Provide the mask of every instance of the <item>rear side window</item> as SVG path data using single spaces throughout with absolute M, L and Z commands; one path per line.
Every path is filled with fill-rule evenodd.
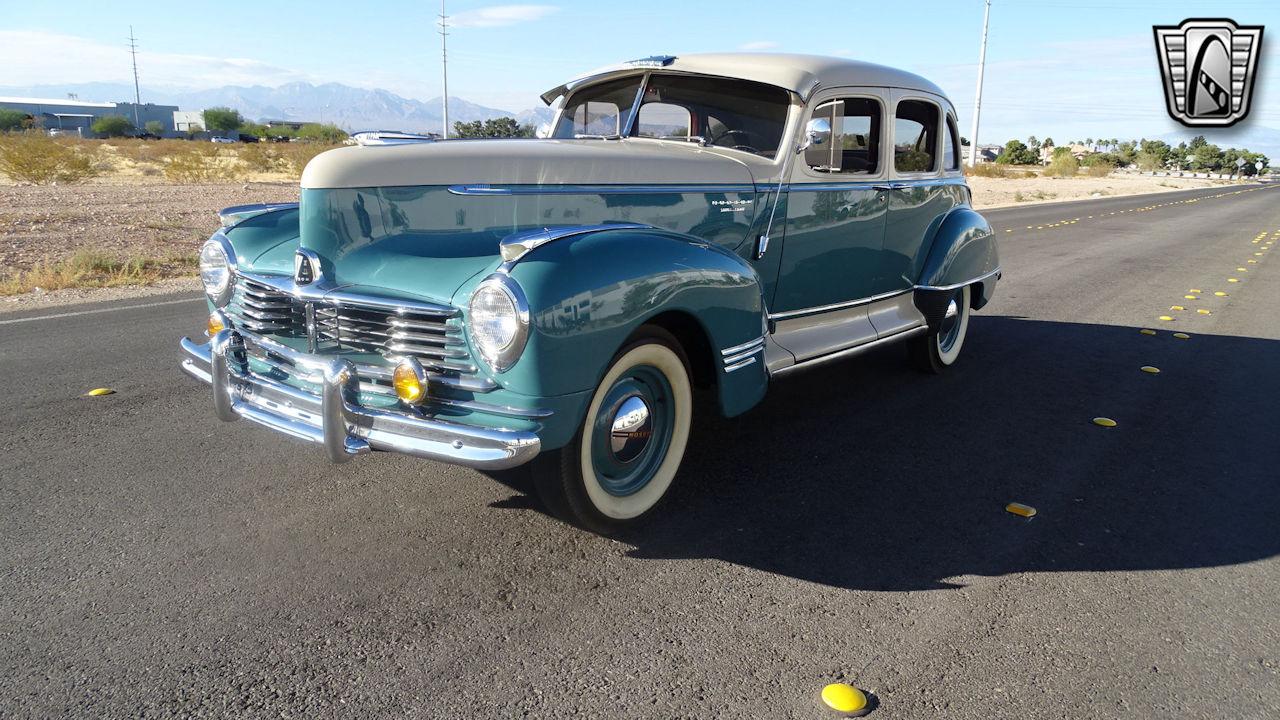
M 820 172 L 876 175 L 879 170 L 879 162 L 882 111 L 880 103 L 872 98 L 843 98 L 825 102 L 814 109 L 813 118 L 824 118 L 830 121 L 833 135 L 829 143 L 810 146 L 805 152 L 806 161 L 811 168 Z
M 899 172 L 931 172 L 937 169 L 936 151 L 939 122 L 939 112 L 937 107 L 931 103 L 917 100 L 905 100 L 898 103 L 895 115 L 894 128 L 894 159 L 895 169 Z
M 954 118 L 949 115 L 947 117 L 947 132 L 944 136 L 944 169 L 950 171 L 959 169 L 961 160 L 959 152 L 960 146 L 958 132 Z

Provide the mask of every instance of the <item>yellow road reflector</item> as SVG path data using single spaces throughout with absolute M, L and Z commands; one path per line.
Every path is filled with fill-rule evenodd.
M 1248 265 L 1249 264 L 1256 264 L 1257 262 L 1258 261 L 1254 259 L 1251 259 L 1247 260 Z
M 1255 252 L 1254 255 L 1257 256 L 1262 256 L 1263 253 L 1261 252 Z
M 1013 514 L 1028 518 L 1033 517 L 1037 513 L 1036 509 L 1030 506 L 1015 502 L 1012 502 L 1005 506 L 1006 511 Z
M 1214 295 L 1220 297 L 1225 297 L 1229 295 L 1225 292 L 1221 291 L 1216 291 L 1215 290 Z
M 1211 311 L 1206 309 L 1201 308 L 1197 310 L 1198 313 L 1203 315 L 1207 315 L 1211 314 Z
M 1151 374 L 1156 374 L 1160 373 L 1160 369 L 1153 366 L 1143 366 L 1139 369 L 1142 371 Z
M 1193 288 L 1188 290 L 1189 293 L 1198 294 L 1204 292 L 1200 289 L 1197 289 Z
M 1185 310 L 1185 307 L 1180 305 L 1174 305 L 1170 307 L 1170 309 L 1176 311 L 1180 311 Z
M 1140 329 L 1140 333 L 1146 335 L 1156 335 L 1157 331 L 1153 329 L 1144 328 Z
M 1116 427 L 1118 423 L 1112 419 L 1104 417 L 1095 417 L 1092 421 L 1093 423 L 1102 427 L 1108 427 L 1106 428 Z
M 1237 270 L 1239 272 L 1248 272 L 1247 268 L 1243 267 L 1238 267 Z
M 825 704 L 834 710 L 847 716 L 854 717 L 862 714 L 867 710 L 868 702 L 866 695 L 859 689 L 844 683 L 833 683 L 825 686 L 822 691 L 821 696 Z
M 1237 283 L 1240 281 L 1236 278 L 1228 278 L 1227 282 L 1232 283 Z
M 1195 300 L 1199 299 L 1199 295 L 1193 295 L 1189 294 L 1184 296 L 1185 299 Z
M 1172 321 L 1175 319 L 1171 316 L 1165 315 L 1161 315 L 1158 319 L 1164 321 Z
M 86 393 L 87 396 L 103 396 L 113 394 L 117 391 L 109 388 L 101 387 L 103 388 L 96 388 L 91 390 Z
M 1190 337 L 1187 333 L 1178 332 L 1177 333 L 1173 333 L 1173 337 L 1179 339 L 1189 339 Z

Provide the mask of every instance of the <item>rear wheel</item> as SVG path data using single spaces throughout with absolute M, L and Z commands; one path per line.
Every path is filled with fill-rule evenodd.
M 551 511 L 567 520 L 596 532 L 609 533 L 636 523 L 653 509 L 667 493 L 683 458 L 691 425 L 693 401 L 687 358 L 675 338 L 661 328 L 646 325 L 614 358 L 595 391 L 579 431 L 568 446 L 540 457 L 533 468 L 536 491 Z
M 957 361 L 965 340 L 971 312 L 970 301 L 970 286 L 965 286 L 954 291 L 948 302 L 944 317 L 935 330 L 909 341 L 908 348 L 912 363 L 921 371 L 935 374 L 940 373 Z

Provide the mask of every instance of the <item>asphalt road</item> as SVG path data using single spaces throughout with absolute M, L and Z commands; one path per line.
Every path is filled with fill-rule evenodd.
M 524 493 L 518 472 L 493 478 L 467 470 L 380 454 L 333 467 L 317 451 L 250 425 L 215 421 L 205 388 L 178 371 L 176 338 L 200 329 L 204 310 L 197 299 L 164 298 L 0 316 L 0 594 L 0 716 L 578 717 L 829 718 L 817 695 L 823 684 L 842 678 L 874 693 L 883 718 L 1280 717 L 1280 316 L 1280 207 L 1280 186 L 1231 194 L 1209 190 L 991 211 L 1002 240 L 1005 276 L 994 302 L 973 320 L 961 364 L 942 378 L 914 374 L 897 347 L 777 382 L 763 405 L 735 421 L 704 419 L 664 514 L 642 531 L 610 541 L 550 520 Z M 1030 521 L 1004 512 L 1011 500 L 1038 508 Z M 107 397 L 81 397 L 98 385 L 118 391 Z M 1095 427 L 1094 416 L 1115 418 L 1116 428 Z

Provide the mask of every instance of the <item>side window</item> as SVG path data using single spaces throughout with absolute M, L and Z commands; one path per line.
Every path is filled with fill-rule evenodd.
M 947 132 L 944 137 L 944 169 L 950 171 L 959 170 L 961 160 L 959 151 L 960 147 L 958 132 L 954 118 L 949 115 L 947 117 Z
M 635 134 L 641 137 L 662 138 L 673 137 L 683 139 L 688 139 L 690 135 L 691 121 L 691 114 L 687 109 L 678 105 L 663 103 L 647 103 L 641 106 L 638 116 Z
M 813 118 L 825 118 L 830 121 L 832 129 L 831 141 L 822 145 L 812 146 L 805 151 L 806 161 L 812 169 L 822 172 L 873 175 L 878 173 L 882 111 L 879 101 L 869 98 L 845 98 L 825 102 L 814 109 Z
M 894 123 L 894 159 L 895 169 L 899 172 L 930 172 L 937 169 L 936 147 L 939 123 L 938 108 L 931 103 L 917 100 L 905 100 L 898 103 Z

